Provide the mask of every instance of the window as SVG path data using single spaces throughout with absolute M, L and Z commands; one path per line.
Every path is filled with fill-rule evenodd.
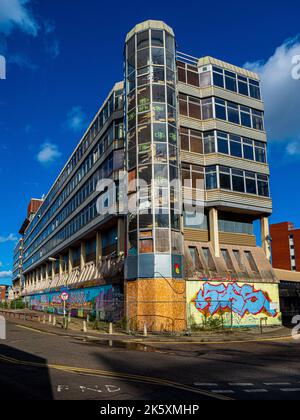
M 233 191 L 240 192 L 245 192 L 244 179 L 244 172 L 236 169 L 232 169 L 232 187 Z
M 236 250 L 233 250 L 233 253 L 237 263 L 238 263 L 239 268 L 242 272 L 246 272 L 246 270 L 243 262 L 242 259 L 240 251 Z
M 206 170 L 206 188 L 207 190 L 216 189 L 218 188 L 217 175 L 216 165 L 211 167 L 207 167 Z
M 216 149 L 215 148 L 215 135 L 213 131 L 211 132 L 204 133 L 204 153 L 206 154 L 215 153 Z
M 186 150 L 191 152 L 203 154 L 203 145 L 202 134 L 200 131 L 185 129 L 186 128 L 181 128 L 181 146 L 182 150 Z
M 262 175 L 258 175 L 257 177 L 258 195 L 266 197 L 269 197 L 270 193 L 269 192 L 269 183 L 268 176 Z
M 248 83 L 248 81 L 246 77 L 238 76 L 238 90 L 239 94 L 247 96 L 249 96 Z
M 212 119 L 213 117 L 213 107 L 212 98 L 208 98 L 210 99 L 203 99 L 202 102 L 202 118 L 203 120 Z
M 244 139 L 243 140 L 243 157 L 246 159 L 250 160 L 254 160 L 254 155 L 253 142 L 252 140 Z
M 169 230 L 161 229 L 156 229 L 156 252 L 161 253 L 169 253 L 170 251 L 170 241 Z
M 223 70 L 216 67 L 213 67 L 213 81 L 215 86 L 219 87 L 224 88 L 224 81 Z
M 256 179 L 255 174 L 250 172 L 246 172 L 245 174 L 246 180 L 246 193 L 251 194 L 257 194 L 257 190 Z
M 264 129 L 263 117 L 263 113 L 259 111 L 252 110 L 252 127 L 257 130 L 263 131 Z
M 259 271 L 252 254 L 250 251 L 245 251 L 245 255 L 247 259 L 250 266 L 252 272 L 258 273 Z
M 233 271 L 234 269 L 232 261 L 228 250 L 226 249 L 222 249 L 221 251 L 227 268 L 229 271 Z
M 235 169 L 222 166 L 219 167 L 219 171 L 217 171 L 217 167 L 213 166 L 214 167 L 207 167 L 205 172 L 206 172 L 206 190 L 217 188 L 225 189 L 230 190 L 237 192 L 252 194 L 268 197 L 270 196 L 269 187 L 269 178 L 267 175 L 259 174 L 252 172 Z M 219 175 L 219 188 L 218 183 L 217 172 Z
M 146 31 L 138 33 L 137 38 L 137 49 L 140 50 L 144 48 L 150 47 L 149 46 L 149 31 Z
M 196 267 L 197 261 L 197 248 L 195 247 L 189 247 L 190 256 L 191 256 L 194 267 Z
M 220 188 L 223 189 L 232 190 L 231 183 L 230 169 L 226 167 L 220 167 Z
M 240 124 L 239 110 L 239 106 L 236 104 L 229 102 L 227 103 L 228 121 L 235 124 Z
M 242 152 L 241 137 L 235 135 L 231 135 L 229 136 L 230 140 L 230 152 L 231 156 L 240 157 L 242 157 Z
M 225 133 L 221 132 L 217 132 L 217 139 L 218 149 L 218 153 L 229 154 L 229 148 L 228 135 Z
M 260 86 L 259 82 L 255 81 L 251 79 L 249 79 L 249 84 L 250 96 L 255 99 L 261 100 Z
M 204 257 L 204 259 L 209 269 L 210 270 L 212 271 L 216 270 L 215 264 L 213 259 L 212 256 L 211 252 L 209 248 L 202 248 L 202 252 Z
M 236 77 L 235 73 L 229 72 L 230 71 L 225 71 L 225 85 L 226 89 L 235 92 L 237 92 L 237 86 Z
M 155 30 L 151 30 L 151 45 L 155 47 L 164 47 L 164 33 L 163 31 Z
M 257 142 L 253 143 L 255 144 L 255 158 L 257 162 L 266 163 L 267 160 L 266 155 L 266 144 L 257 141 Z
M 226 122 L 227 118 L 226 107 L 226 103 L 224 100 L 216 98 L 215 101 L 216 118 L 218 119 L 225 120 Z

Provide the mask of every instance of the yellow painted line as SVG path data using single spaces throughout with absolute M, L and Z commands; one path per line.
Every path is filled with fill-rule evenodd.
M 58 334 L 56 334 L 44 331 L 30 327 L 25 326 L 17 324 L 17 327 L 23 329 L 35 332 L 41 334 L 55 336 Z
M 182 345 L 207 345 L 228 344 L 241 344 L 246 343 L 244 344 L 253 343 L 264 342 L 285 341 L 293 340 L 293 336 L 286 336 L 284 337 L 280 337 L 268 338 L 253 340 L 234 340 L 230 341 L 230 340 L 226 341 L 196 342 L 185 342 L 187 341 L 182 342 L 174 341 L 175 342 L 169 341 L 123 341 L 128 344 L 132 343 L 141 344 L 147 346 L 147 344 L 161 344 Z
M 222 400 L 232 400 L 232 399 L 223 395 L 217 395 L 211 392 L 199 389 L 172 381 L 156 378 L 138 375 L 125 374 L 125 373 L 91 369 L 59 365 L 36 363 L 27 361 L 23 361 L 0 355 L 0 361 L 14 365 L 51 369 L 62 371 L 69 373 L 74 373 L 113 379 L 151 384 L 152 385 L 158 385 L 190 392 L 211 398 Z

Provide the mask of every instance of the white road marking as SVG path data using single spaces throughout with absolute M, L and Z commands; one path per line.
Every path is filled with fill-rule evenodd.
M 283 392 L 300 392 L 300 388 L 281 388 L 280 390 Z
M 264 383 L 264 385 L 269 386 L 289 386 L 292 384 L 288 382 L 270 382 L 268 383 Z
M 249 390 L 244 390 L 244 392 L 249 393 L 268 393 L 268 390 L 264 389 L 251 389 Z
M 232 390 L 212 390 L 213 393 L 218 394 L 233 394 L 236 393 Z
M 216 383 L 194 383 L 194 386 L 200 386 L 207 387 L 205 386 L 210 387 L 215 387 L 219 385 Z
M 254 386 L 254 384 L 252 383 L 229 383 L 229 386 L 246 387 L 249 386 Z

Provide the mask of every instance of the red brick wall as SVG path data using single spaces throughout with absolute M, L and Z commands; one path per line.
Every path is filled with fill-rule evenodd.
M 32 199 L 28 207 L 28 216 L 33 213 L 36 213 L 42 204 L 44 202 L 41 200 Z
M 1 302 L 5 301 L 6 295 L 6 287 L 4 286 L 0 286 L 0 302 Z
M 272 239 L 272 255 L 273 267 L 280 269 L 291 270 L 290 248 L 289 243 L 289 236 L 293 232 L 289 231 L 289 227 L 290 223 L 286 222 L 284 223 L 274 224 L 270 226 L 270 232 Z M 300 251 L 300 241 L 299 243 L 299 253 Z M 300 231 L 299 233 L 299 242 L 300 240 Z
M 294 237 L 295 252 L 296 262 L 296 270 L 299 271 L 300 271 L 300 229 L 297 229 L 290 232 Z

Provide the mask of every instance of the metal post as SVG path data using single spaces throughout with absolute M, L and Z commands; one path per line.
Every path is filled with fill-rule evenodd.
M 144 322 L 144 328 L 143 335 L 144 337 L 148 337 L 147 326 L 146 322 L 145 324 Z
M 85 320 L 83 322 L 83 332 L 86 333 L 87 333 L 87 324 Z
M 112 335 L 113 333 L 113 325 L 111 321 L 109 324 L 109 335 Z

